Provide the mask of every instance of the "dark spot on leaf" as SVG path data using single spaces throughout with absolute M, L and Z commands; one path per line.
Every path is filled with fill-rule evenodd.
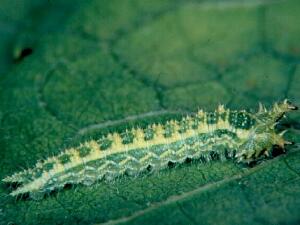
M 24 59 L 26 57 L 32 54 L 33 50 L 32 48 L 28 47 L 24 48 L 23 48 L 18 56 L 17 55 L 16 61 L 20 61 Z

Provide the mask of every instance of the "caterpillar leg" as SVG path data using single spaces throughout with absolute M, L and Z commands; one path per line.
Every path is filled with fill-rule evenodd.
M 257 135 L 257 134 L 254 135 L 247 141 L 242 145 L 241 145 L 239 150 L 236 156 L 238 162 L 246 163 L 250 163 L 251 162 L 256 161 L 264 157 L 268 157 L 271 153 L 274 145 L 276 145 L 283 149 L 284 149 L 285 145 L 289 144 L 293 144 L 292 143 L 284 140 L 281 134 L 277 134 L 274 132 L 270 133 L 262 134 Z

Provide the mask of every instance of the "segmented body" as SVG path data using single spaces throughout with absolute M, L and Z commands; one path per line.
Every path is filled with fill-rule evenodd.
M 275 104 L 272 110 L 268 111 L 263 108 L 257 113 L 252 114 L 245 111 L 232 111 L 221 106 L 213 112 L 206 112 L 200 111 L 193 115 L 184 117 L 180 120 L 170 120 L 163 124 L 152 124 L 143 129 L 137 128 L 119 133 L 110 133 L 97 140 L 88 141 L 75 148 L 67 149 L 59 155 L 37 163 L 34 168 L 22 171 L 6 178 L 2 181 L 22 183 L 22 185 L 9 194 L 14 196 L 29 192 L 32 197 L 37 196 L 65 186 L 65 184 L 74 184 L 81 183 L 89 186 L 98 180 L 105 179 L 110 180 L 125 173 L 131 175 L 138 174 L 150 167 L 156 170 L 167 167 L 169 162 L 182 163 L 188 158 L 195 159 L 202 158 L 208 161 L 215 155 L 222 159 L 230 157 L 245 162 L 256 160 L 263 153 L 267 154 L 274 143 L 283 147 L 285 141 L 274 130 L 275 121 L 292 107 L 286 100 L 283 104 Z

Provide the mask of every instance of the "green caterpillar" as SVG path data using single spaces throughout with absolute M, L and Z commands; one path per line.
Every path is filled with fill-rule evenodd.
M 63 188 L 67 184 L 77 184 L 92 185 L 95 181 L 103 179 L 110 180 L 123 174 L 135 175 L 151 167 L 156 170 L 167 167 L 169 162 L 180 163 L 184 162 L 187 158 L 211 160 L 213 154 L 222 159 L 232 158 L 241 163 L 248 163 L 269 155 L 274 144 L 282 148 L 289 143 L 282 138 L 285 131 L 280 133 L 276 132 L 275 126 L 285 113 L 298 108 L 285 100 L 280 103 L 275 103 L 269 111 L 260 104 L 260 109 L 256 114 L 244 111 L 233 111 L 225 108 L 222 104 L 213 112 L 205 112 L 201 110 L 192 116 L 186 116 L 179 120 L 170 120 L 163 124 L 153 124 L 144 129 L 137 128 L 119 133 L 111 133 L 99 139 L 86 142 L 75 148 L 71 148 L 54 157 L 50 157 L 42 162 L 37 162 L 34 167 L 14 174 L 3 179 L 4 182 L 21 184 L 18 188 L 11 192 L 10 196 L 17 196 L 28 192 L 33 199 L 57 189 Z

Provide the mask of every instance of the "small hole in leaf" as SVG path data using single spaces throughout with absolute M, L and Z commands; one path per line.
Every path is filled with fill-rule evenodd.
M 16 61 L 20 61 L 24 59 L 26 57 L 32 54 L 33 50 L 32 48 L 28 47 L 24 48 L 21 50 L 21 51 L 19 55 L 16 59 Z

